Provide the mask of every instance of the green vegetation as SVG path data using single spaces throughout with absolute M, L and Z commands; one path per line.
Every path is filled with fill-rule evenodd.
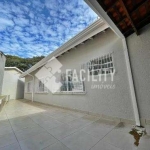
M 39 56 L 31 58 L 22 58 L 17 56 L 7 55 L 6 56 L 6 65 L 4 66 L 9 67 L 16 67 L 23 71 L 25 71 L 30 68 L 42 59 L 45 57 L 43 56 Z

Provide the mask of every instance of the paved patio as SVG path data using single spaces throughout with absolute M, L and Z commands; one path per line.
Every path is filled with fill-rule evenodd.
M 93 116 L 81 113 L 40 104 L 36 103 L 32 103 L 24 100 L 20 101 L 15 100 L 8 103 L 5 107 L 0 113 L 0 150 L 150 150 L 150 127 L 147 126 L 148 135 L 141 138 L 139 146 L 137 148 L 134 144 L 134 140 L 133 136 L 128 133 L 131 129 L 132 125 L 118 124 L 112 121 L 106 120 Z

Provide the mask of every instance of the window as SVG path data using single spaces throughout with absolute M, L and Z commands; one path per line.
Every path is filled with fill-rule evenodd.
M 27 93 L 31 93 L 33 89 L 32 88 L 32 81 L 30 81 L 26 83 L 25 92 Z
M 47 87 L 44 85 L 44 79 L 37 79 L 36 82 L 36 93 L 47 93 L 48 91 Z
M 60 89 L 61 92 L 83 92 L 84 90 L 84 86 L 82 81 L 73 81 L 73 76 L 72 71 L 67 74 L 69 75 L 64 74 L 66 73 L 61 74 L 61 83 L 62 85 Z
M 114 72 L 114 68 L 113 57 L 112 53 L 105 55 L 101 57 L 91 60 L 87 63 L 87 67 L 89 71 L 90 75 L 106 74 L 109 74 Z

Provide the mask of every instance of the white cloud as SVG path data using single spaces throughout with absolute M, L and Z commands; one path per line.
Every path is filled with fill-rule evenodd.
M 0 31 L 5 31 L 7 27 L 12 26 L 14 25 L 13 21 L 5 18 L 0 18 Z
M 0 18 L 0 24 L 3 26 L 13 26 L 14 25 L 13 21 L 5 18 Z
M 14 2 L 10 0 L 5 0 L 4 2 L 0 2 L 0 33 L 2 36 L 0 37 L 1 49 L 4 53 L 18 55 L 24 57 L 30 57 L 35 56 L 46 55 L 50 53 L 61 45 L 68 40 L 84 29 L 94 21 L 98 16 L 87 6 L 83 0 L 43 0 L 42 2 L 37 0 L 27 1 L 29 2 L 18 0 Z
M 29 20 L 28 19 L 19 17 L 20 18 L 15 18 L 13 19 L 16 25 L 21 26 L 25 26 L 29 25 Z

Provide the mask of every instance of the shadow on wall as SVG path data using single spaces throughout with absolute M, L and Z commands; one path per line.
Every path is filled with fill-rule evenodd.
M 16 93 L 16 99 L 23 99 L 24 97 L 24 82 L 22 80 L 18 79 Z

